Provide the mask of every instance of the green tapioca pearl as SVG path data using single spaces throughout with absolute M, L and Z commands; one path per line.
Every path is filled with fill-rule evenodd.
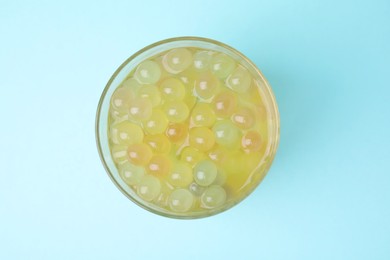
M 211 64 L 212 56 L 213 53 L 209 51 L 199 51 L 195 53 L 193 57 L 193 65 L 196 70 L 201 71 L 203 71 L 208 70 Z
M 143 98 L 149 99 L 153 107 L 160 105 L 161 101 L 161 95 L 159 90 L 156 86 L 152 85 L 144 85 L 138 89 L 137 94 L 138 97 Z
M 233 123 L 227 120 L 221 120 L 216 123 L 213 127 L 213 131 L 215 135 L 215 139 L 216 143 L 222 146 L 229 148 L 238 148 L 240 145 L 241 138 L 242 134 L 240 129 L 236 127 Z
M 128 162 L 126 162 L 118 167 L 119 173 L 123 181 L 127 183 L 129 185 L 135 185 L 139 184 L 142 178 L 145 174 L 145 170 L 144 167 L 137 166 L 132 164 Z
M 226 84 L 229 88 L 238 93 L 244 93 L 248 91 L 251 85 L 251 81 L 252 79 L 250 73 L 244 67 L 240 66 L 239 66 L 230 74 L 226 81 Z
M 153 84 L 157 82 L 160 78 L 161 74 L 161 70 L 160 67 L 157 62 L 146 60 L 139 64 L 135 72 L 134 76 L 140 83 L 145 84 Z
M 161 188 L 161 184 L 159 179 L 153 176 L 149 175 L 144 175 L 141 179 L 138 185 L 137 186 L 137 193 L 140 197 L 146 201 L 151 201 L 156 198 L 160 194 Z
M 171 50 L 164 55 L 162 62 L 164 67 L 166 71 L 173 74 L 177 74 L 183 71 L 189 67 L 191 65 L 192 61 L 192 54 L 188 49 L 184 48 L 177 48 Z
M 177 101 L 173 102 L 168 102 L 164 104 L 163 109 L 169 121 L 174 123 L 178 123 L 182 122 L 186 120 L 189 114 L 189 109 L 187 105 L 184 102 L 180 101 Z
M 218 170 L 215 164 L 210 160 L 203 160 L 196 164 L 193 171 L 194 179 L 196 183 L 202 186 L 207 186 L 213 183 L 217 176 Z
M 215 208 L 220 206 L 224 204 L 226 200 L 227 194 L 226 196 L 226 192 L 221 186 L 217 185 L 212 185 L 205 190 L 201 197 L 201 203 L 202 207 L 207 208 Z
M 222 78 L 226 78 L 234 69 L 236 65 L 235 61 L 232 58 L 225 54 L 221 53 L 215 55 L 212 60 L 211 63 L 211 69 L 212 71 L 217 77 Z
M 168 203 L 170 207 L 173 211 L 180 212 L 186 212 L 192 208 L 194 201 L 194 197 L 190 191 L 186 189 L 175 189 L 170 195 L 168 199 Z

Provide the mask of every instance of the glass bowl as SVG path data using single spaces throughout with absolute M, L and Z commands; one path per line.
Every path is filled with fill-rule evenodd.
M 137 52 L 129 58 L 117 69 L 108 82 L 102 93 L 97 109 L 96 122 L 96 138 L 98 151 L 102 162 L 110 178 L 122 193 L 132 201 L 141 207 L 149 211 L 166 217 L 184 219 L 190 219 L 206 217 L 220 213 L 232 207 L 247 197 L 260 183 L 268 171 L 271 165 L 275 155 L 279 141 L 279 131 L 280 123 L 278 110 L 275 98 L 268 82 L 260 71 L 248 58 L 238 51 L 227 45 L 217 41 L 205 38 L 195 37 L 176 37 L 157 42 L 146 47 Z M 231 198 L 219 207 L 207 210 L 188 212 L 174 212 L 168 209 L 158 206 L 152 202 L 146 201 L 139 197 L 136 192 L 123 181 L 112 157 L 110 151 L 110 141 L 108 136 L 110 99 L 114 91 L 138 65 L 143 61 L 174 48 L 181 48 L 183 47 L 190 48 L 192 47 L 215 51 L 228 55 L 247 69 L 253 78 L 258 92 L 261 97 L 263 104 L 266 125 L 268 133 L 264 155 L 260 160 L 248 181 L 248 185 L 240 191 L 240 195 L 234 198 Z

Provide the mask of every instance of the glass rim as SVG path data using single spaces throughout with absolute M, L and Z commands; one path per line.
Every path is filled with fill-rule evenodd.
M 198 219 L 212 216 L 224 212 L 238 204 L 246 198 L 257 188 L 268 173 L 276 154 L 279 145 L 280 135 L 280 116 L 275 96 L 269 83 L 260 70 L 251 60 L 242 53 L 234 48 L 226 44 L 209 38 L 194 36 L 182 36 L 178 37 L 173 37 L 158 41 L 146 46 L 133 54 L 122 63 L 114 72 L 107 83 L 100 97 L 96 113 L 95 128 L 95 137 L 100 159 L 108 175 L 117 188 L 129 199 L 137 205 L 148 211 L 161 216 L 173 219 Z M 254 70 L 264 83 L 270 99 L 275 118 L 274 122 L 275 126 L 274 141 L 270 148 L 269 154 L 272 154 L 262 176 L 258 181 L 258 183 L 241 198 L 230 203 L 226 206 L 209 213 L 207 212 L 197 215 L 178 215 L 166 213 L 147 206 L 138 201 L 125 191 L 115 178 L 108 166 L 103 154 L 99 132 L 100 118 L 103 102 L 112 83 L 125 66 L 141 54 L 158 46 L 177 41 L 197 41 L 209 43 L 222 47 L 236 54 L 247 63 L 251 65 Z

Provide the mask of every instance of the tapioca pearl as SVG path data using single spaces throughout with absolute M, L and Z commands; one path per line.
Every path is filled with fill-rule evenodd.
M 184 48 L 178 48 L 170 50 L 168 53 L 167 52 L 164 56 L 162 62 L 164 67 L 166 71 L 173 74 L 177 74 L 183 71 L 189 67 L 192 63 L 192 54 L 188 49 Z
M 202 160 L 206 157 L 203 153 L 191 146 L 187 146 L 181 151 L 180 158 L 182 161 L 187 163 L 191 165 L 192 166 L 198 162 Z
M 218 164 L 222 164 L 226 162 L 229 158 L 229 150 L 225 148 L 218 146 L 215 147 L 209 151 L 208 155 L 211 160 Z
M 110 130 L 110 137 L 113 143 L 116 144 L 123 144 L 127 145 L 135 143 L 139 143 L 143 141 L 144 133 L 140 126 L 139 126 L 128 121 L 123 121 L 113 125 Z
M 194 89 L 197 96 L 202 99 L 207 100 L 208 100 L 215 96 L 219 90 L 220 86 L 220 82 L 218 78 L 212 74 L 210 73 L 203 73 L 195 80 L 194 85 Z
M 143 84 L 153 84 L 157 82 L 160 78 L 161 74 L 161 70 L 159 64 L 153 61 L 147 60 L 139 64 L 134 74 L 134 76 L 138 81 L 139 82 Z
M 133 78 L 129 78 L 122 82 L 120 86 L 123 87 L 128 88 L 134 93 L 136 93 L 141 86 L 141 85 L 136 79 L 132 77 Z
M 193 172 L 194 179 L 196 183 L 202 186 L 207 186 L 211 184 L 215 181 L 217 174 L 218 170 L 216 165 L 210 160 L 205 160 L 198 162 L 195 166 Z
M 148 135 L 144 136 L 144 143 L 148 144 L 151 148 L 154 153 L 159 154 L 166 154 L 170 152 L 171 148 L 171 143 L 167 137 L 163 134 L 158 134 L 154 135 Z
M 237 106 L 237 96 L 234 94 L 226 91 L 219 94 L 214 98 L 212 103 L 216 114 L 217 115 L 221 117 L 230 117 L 235 110 Z
M 153 176 L 149 175 L 144 175 L 137 186 L 137 193 L 143 200 L 147 201 L 151 201 L 155 199 L 160 194 L 161 188 L 161 183 L 159 179 Z
M 141 122 L 148 119 L 152 115 L 152 111 L 153 107 L 151 102 L 149 99 L 139 98 L 141 99 L 136 99 L 131 102 L 129 108 L 129 118 L 134 121 L 139 122 Z
M 250 73 L 244 68 L 240 66 L 233 71 L 233 73 L 226 79 L 226 84 L 229 88 L 238 93 L 244 93 L 248 91 L 251 85 L 251 81 L 252 79 Z
M 215 139 L 213 131 L 206 127 L 195 127 L 190 130 L 189 139 L 190 145 L 199 150 L 204 152 L 209 150 L 213 147 L 215 143 Z
M 111 154 L 113 161 L 117 164 L 122 164 L 128 161 L 128 146 L 126 145 L 113 145 L 111 148 Z
M 205 103 L 200 103 L 196 104 L 192 111 L 191 115 L 192 123 L 196 126 L 206 126 L 208 127 L 213 125 L 216 119 L 215 113 L 211 106 L 209 104 Z
M 177 212 L 185 212 L 189 211 L 192 207 L 194 202 L 194 198 L 192 194 L 189 190 L 185 189 L 175 189 L 170 195 L 168 201 L 171 210 Z
M 258 132 L 254 131 L 249 131 L 243 136 L 242 141 L 242 147 L 250 151 L 259 151 L 262 145 L 262 138 L 260 134 Z
M 113 108 L 111 108 L 109 112 L 110 114 L 111 119 L 112 117 L 113 122 L 120 122 L 128 119 L 128 111 L 119 111 Z
M 232 58 L 225 54 L 221 53 L 219 53 L 213 57 L 211 64 L 211 69 L 216 76 L 222 79 L 227 77 L 230 73 L 231 74 L 236 66 L 235 62 Z
M 134 98 L 134 94 L 130 88 L 128 87 L 120 87 L 115 90 L 111 97 L 111 105 L 115 110 L 128 113 L 126 112 L 129 108 L 131 102 Z
M 145 175 L 145 171 L 144 167 L 137 166 L 132 164 L 128 162 L 126 162 L 118 167 L 119 173 L 123 181 L 129 185 L 136 185 L 140 182 L 142 177 Z
M 206 188 L 194 182 L 190 184 L 188 188 L 193 195 L 199 197 L 202 195 Z
M 161 207 L 167 207 L 168 205 L 168 199 L 170 195 L 174 189 L 174 187 L 164 181 L 161 181 L 161 189 L 160 193 L 156 199 L 155 197 L 155 204 Z
M 174 102 L 168 102 L 164 104 L 163 109 L 169 121 L 175 123 L 180 123 L 184 121 L 188 118 L 189 113 L 189 109 L 187 105 L 182 101 L 176 101 Z
M 218 169 L 217 177 L 216 178 L 214 182 L 212 183 L 216 185 L 221 185 L 221 186 L 225 184 L 227 177 L 226 172 L 224 170 L 220 169 Z
M 168 125 L 166 132 L 166 135 L 171 142 L 174 143 L 179 143 L 184 141 L 188 135 L 188 125 L 184 123 L 174 123 L 176 124 L 172 124 Z
M 143 98 L 149 99 L 152 104 L 153 107 L 160 105 L 161 101 L 161 95 L 159 89 L 154 85 L 144 85 L 138 90 L 137 95 L 138 97 Z
M 185 97 L 186 93 L 185 87 L 183 83 L 178 79 L 174 78 L 168 78 L 161 82 L 160 87 L 159 85 L 162 95 L 162 96 L 165 100 L 170 101 L 181 100 Z
M 155 134 L 159 134 L 164 133 L 168 125 L 168 119 L 165 113 L 159 109 L 153 109 L 152 114 L 147 120 L 143 122 L 143 127 L 146 132 L 153 135 Z
M 157 177 L 162 178 L 167 176 L 171 169 L 172 165 L 171 161 L 167 156 L 163 155 L 154 155 L 150 160 L 147 166 L 147 172 Z
M 199 51 L 195 53 L 193 57 L 193 65 L 196 70 L 200 71 L 204 71 L 208 69 L 209 69 L 212 58 L 212 52 L 208 51 Z
M 209 209 L 214 208 L 221 206 L 225 203 L 227 196 L 226 192 L 221 186 L 217 185 L 212 185 L 205 190 L 201 197 L 201 203 L 202 207 L 207 208 Z
M 188 69 L 177 75 L 177 76 L 186 87 L 187 90 L 191 90 L 189 91 L 187 91 L 187 93 L 191 93 L 192 89 L 193 91 L 195 81 L 199 76 L 200 72 L 194 69 L 194 68 L 190 68 Z
M 221 120 L 216 123 L 212 128 L 215 135 L 215 142 L 218 144 L 227 148 L 238 148 L 240 145 L 241 138 L 242 134 L 240 129 L 231 122 L 227 120 Z
M 192 168 L 191 167 L 188 163 L 178 161 L 178 162 L 173 163 L 172 170 L 170 171 L 168 181 L 174 186 L 183 188 L 188 186 L 193 180 Z
M 129 146 L 127 151 L 128 155 L 129 161 L 135 165 L 142 166 L 146 165 L 149 162 L 153 155 L 153 153 L 151 149 L 147 144 L 141 143 L 139 144 L 133 144 Z
M 250 128 L 254 125 L 255 121 L 255 116 L 253 112 L 249 108 L 241 107 L 232 115 L 232 122 L 239 127 L 243 129 L 248 129 Z

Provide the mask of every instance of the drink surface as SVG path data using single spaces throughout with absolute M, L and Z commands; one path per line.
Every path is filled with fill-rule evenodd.
M 261 166 L 267 161 L 268 143 L 267 109 L 257 82 L 251 72 L 238 61 L 224 53 L 198 48 L 175 48 L 163 52 L 141 62 L 125 79 L 112 94 L 109 112 L 108 133 L 111 154 L 121 178 L 141 200 L 165 211 L 184 215 L 196 212 L 209 212 L 241 200 L 256 186 L 265 173 Z

